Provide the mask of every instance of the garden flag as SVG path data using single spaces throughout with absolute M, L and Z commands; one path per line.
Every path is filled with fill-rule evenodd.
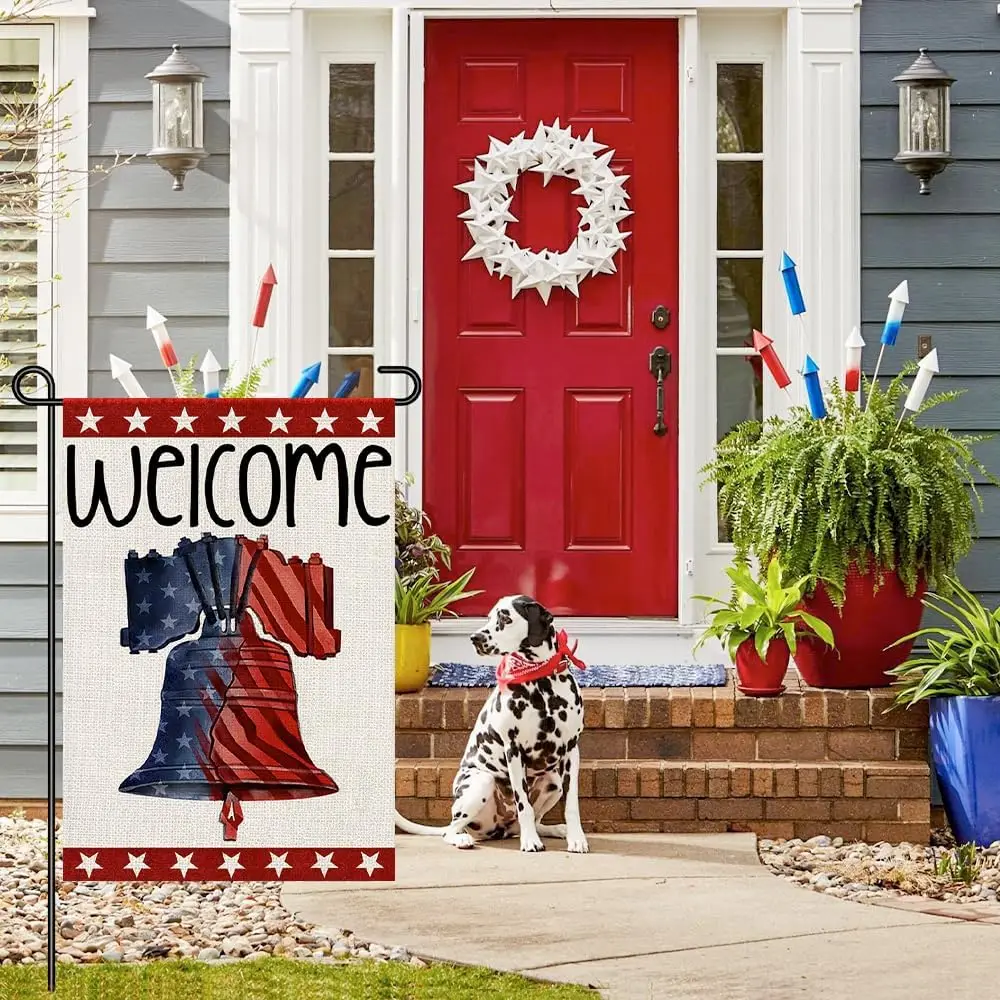
M 64 660 L 63 877 L 66 881 L 393 880 L 394 781 L 393 472 L 394 402 L 382 399 L 65 399 L 64 406 Z

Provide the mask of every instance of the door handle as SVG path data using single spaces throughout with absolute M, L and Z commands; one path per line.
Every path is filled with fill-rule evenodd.
M 671 372 L 671 357 L 668 351 L 662 346 L 658 346 L 649 354 L 649 371 L 656 380 L 656 422 L 652 431 L 658 436 L 664 436 L 668 429 L 664 420 L 665 398 L 664 378 Z

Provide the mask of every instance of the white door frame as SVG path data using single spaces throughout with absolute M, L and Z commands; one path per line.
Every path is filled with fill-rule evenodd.
M 716 543 L 711 496 L 698 490 L 698 470 L 710 455 L 702 386 L 714 383 L 714 354 L 705 349 L 705 332 L 715 330 L 705 282 L 714 282 L 704 234 L 707 75 L 712 65 L 699 36 L 709 37 L 720 21 L 712 12 L 725 9 L 726 23 L 738 23 L 742 15 L 779 15 L 785 98 L 783 163 L 783 247 L 798 261 L 808 308 L 805 336 L 778 302 L 767 315 L 771 336 L 790 346 L 785 365 L 798 368 L 807 350 L 830 376 L 842 372 L 843 338 L 860 317 L 859 186 L 859 0 L 704 0 L 689 7 L 667 7 L 653 0 L 631 0 L 625 9 L 611 0 L 508 0 L 485 7 L 481 0 L 232 0 L 231 357 L 245 341 L 250 307 L 262 267 L 273 260 L 280 276 L 271 328 L 282 332 L 283 357 L 270 390 L 279 395 L 291 375 L 311 359 L 308 332 L 316 323 L 307 260 L 317 247 L 315 213 L 308 210 L 310 167 L 303 167 L 316 144 L 308 142 L 316 96 L 309 94 L 310 18 L 335 15 L 341 25 L 376 17 L 386 24 L 384 45 L 392 65 L 390 218 L 408 221 L 394 230 L 388 246 L 387 327 L 379 363 L 408 364 L 422 371 L 423 28 L 427 19 L 442 17 L 676 17 L 679 25 L 680 232 L 679 376 L 678 613 L 677 620 L 577 619 L 567 623 L 577 634 L 642 639 L 654 644 L 664 662 L 663 639 L 675 635 L 688 649 L 701 615 L 692 594 L 717 589 L 730 554 Z M 420 406 L 400 410 L 397 467 L 418 476 L 413 499 L 419 504 L 423 430 Z M 405 388 L 402 378 L 378 379 L 376 391 L 399 396 Z M 468 633 L 470 621 L 443 623 L 439 633 Z

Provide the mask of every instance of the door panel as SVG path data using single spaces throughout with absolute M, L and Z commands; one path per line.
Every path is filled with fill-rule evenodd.
M 424 344 L 424 503 L 436 531 L 453 547 L 455 571 L 476 567 L 473 585 L 487 593 L 458 606 L 464 614 L 480 614 L 505 593 L 530 592 L 557 613 L 590 616 L 674 616 L 677 609 L 677 98 L 676 22 L 660 20 L 428 20 L 425 59 Z M 625 176 L 633 215 L 621 226 L 632 233 L 615 259 L 617 273 L 585 278 L 576 297 L 554 288 L 547 305 L 529 289 L 512 299 L 510 279 L 489 275 L 480 260 L 461 262 L 472 241 L 459 215 L 469 203 L 453 186 L 471 178 L 475 157 L 488 151 L 491 134 L 502 141 L 555 119 L 615 150 L 612 167 Z M 519 220 L 506 230 L 522 247 L 562 249 L 575 237 L 583 203 L 571 181 L 528 172 L 519 176 L 511 210 Z M 649 352 L 661 343 L 671 353 L 674 371 L 665 381 L 666 436 L 655 436 L 655 381 L 649 372 Z M 651 326 L 651 311 L 662 302 L 674 318 L 663 332 Z

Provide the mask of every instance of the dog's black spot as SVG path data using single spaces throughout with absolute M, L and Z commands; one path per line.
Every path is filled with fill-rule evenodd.
M 561 710 L 558 714 L 560 721 L 566 722 L 568 718 L 566 710 Z
M 547 786 L 547 791 L 552 792 L 558 791 L 559 785 L 553 782 Z
M 535 647 L 542 646 L 547 640 L 554 644 L 555 631 L 553 625 L 553 617 L 550 612 L 534 599 L 521 594 L 512 601 L 512 608 L 525 619 L 528 624 L 528 633 L 525 639 L 520 645 L 519 650 L 526 655 Z
M 470 830 L 478 832 L 481 828 L 481 823 L 474 821 L 470 821 L 467 825 Z
M 556 720 L 550 716 L 544 716 L 539 723 L 539 728 L 542 733 L 550 733 L 554 731 L 556 727 Z

